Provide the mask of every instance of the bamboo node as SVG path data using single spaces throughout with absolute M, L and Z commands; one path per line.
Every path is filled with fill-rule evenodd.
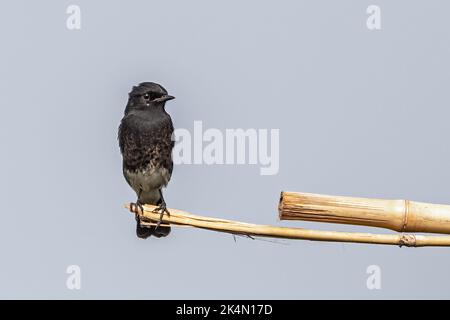
M 399 247 L 405 246 L 408 247 L 415 247 L 416 245 L 416 239 L 415 235 L 411 234 L 402 234 L 399 241 Z
M 405 207 L 404 211 L 403 224 L 401 230 L 401 232 L 403 232 L 407 230 L 408 219 L 409 213 L 409 200 L 404 200 L 404 207 Z

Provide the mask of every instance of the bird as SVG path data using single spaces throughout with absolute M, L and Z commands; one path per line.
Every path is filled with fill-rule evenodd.
M 124 113 L 119 126 L 118 135 L 119 145 L 122 158 L 122 169 L 125 179 L 137 195 L 137 201 L 129 206 L 135 214 L 136 224 L 136 236 L 145 240 L 152 235 L 158 238 L 167 236 L 171 230 L 170 226 L 160 225 L 164 214 L 170 215 L 163 196 L 162 188 L 166 187 L 171 178 L 173 169 L 172 150 L 174 146 L 174 141 L 172 137 L 174 130 L 172 119 L 165 109 L 166 102 L 176 97 L 168 94 L 167 90 L 159 84 L 152 82 L 144 82 L 132 87 Z M 150 226 L 142 226 L 140 215 L 143 211 L 143 204 L 150 204 L 158 207 L 153 211 L 160 213 L 160 218 L 156 225 Z

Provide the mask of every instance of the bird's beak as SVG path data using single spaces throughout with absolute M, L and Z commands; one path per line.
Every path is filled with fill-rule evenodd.
M 164 102 L 175 99 L 175 97 L 170 95 L 165 95 L 157 99 L 156 100 L 160 102 Z

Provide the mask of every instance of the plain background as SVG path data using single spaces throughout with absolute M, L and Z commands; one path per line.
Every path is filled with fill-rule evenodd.
M 262 177 L 256 165 L 177 165 L 165 196 L 169 205 L 196 213 L 257 223 L 298 226 L 321 229 L 389 232 L 367 228 L 299 222 L 279 223 L 276 209 L 280 190 L 450 203 L 450 169 L 449 126 L 450 26 L 448 1 L 206 1 L 2 1 L 0 13 L 1 159 L 0 298 L 354 298 L 450 298 L 450 251 L 446 248 L 414 248 L 291 241 L 271 242 L 238 238 L 207 231 L 178 228 L 167 239 L 136 239 L 134 218 L 122 206 L 136 197 L 122 177 L 117 131 L 131 86 L 143 81 L 157 81 L 178 98 L 167 105 L 176 127 L 192 129 L 194 120 L 202 120 L 205 128 L 280 128 L 280 174 Z M 373 3 L 381 7 L 382 30 L 372 32 L 366 28 L 366 8 Z M 66 289 L 66 266 L 74 264 L 81 266 L 82 290 Z M 66 28 L 66 8 L 72 3 L 81 7 L 81 30 L 71 31 Z M 382 290 L 367 290 L 367 266 L 380 266 Z

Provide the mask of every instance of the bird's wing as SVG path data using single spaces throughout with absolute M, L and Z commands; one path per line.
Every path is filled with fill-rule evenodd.
M 119 127 L 119 137 L 118 135 L 120 149 L 123 156 L 124 166 L 129 170 L 133 170 L 141 168 L 150 163 L 153 166 L 165 168 L 169 173 L 167 183 L 173 170 L 172 151 L 174 144 L 172 134 L 174 130 L 172 122 L 169 116 L 148 119 L 144 119 L 132 114 L 123 118 Z

